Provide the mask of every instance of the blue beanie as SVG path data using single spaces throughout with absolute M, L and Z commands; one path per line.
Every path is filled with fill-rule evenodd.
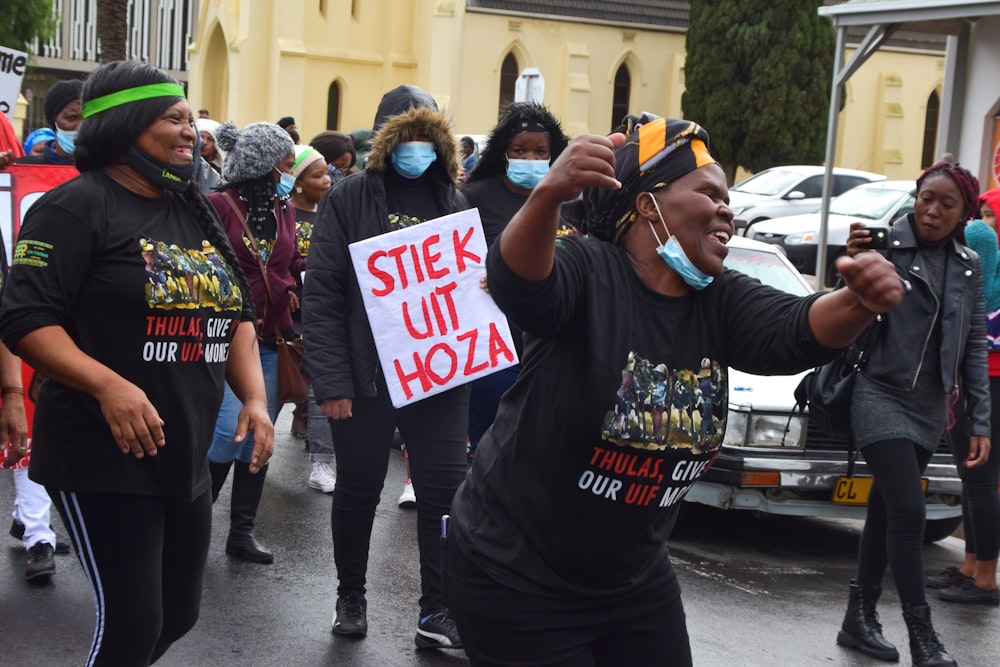
M 1000 248 L 997 233 L 988 225 L 980 220 L 974 220 L 966 226 L 964 232 L 967 245 L 977 252 L 980 258 L 984 289 L 984 300 L 987 313 L 993 313 L 1000 309 Z

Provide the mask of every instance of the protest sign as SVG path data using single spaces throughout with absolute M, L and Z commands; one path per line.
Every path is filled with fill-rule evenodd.
M 485 276 L 486 243 L 477 209 L 470 209 L 351 244 L 349 248 L 393 406 L 400 407 L 511 366 L 518 362 L 507 320 L 487 292 L 480 287 L 480 278 Z
M 13 124 L 15 107 L 17 102 L 28 60 L 28 53 L 0 46 L 0 112 L 5 114 Z
M 30 206 L 49 190 L 75 177 L 79 173 L 75 167 L 62 165 L 12 164 L 4 171 L 0 171 L 0 232 L 3 238 L 6 261 L 10 263 L 12 250 L 25 215 Z

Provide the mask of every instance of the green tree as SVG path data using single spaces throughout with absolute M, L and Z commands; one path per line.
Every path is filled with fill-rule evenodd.
M 30 53 L 32 44 L 36 38 L 40 41 L 45 41 L 54 36 L 59 25 L 59 18 L 54 9 L 54 0 L 3 0 L 0 4 L 0 46 Z
M 690 0 L 690 24 L 686 36 L 685 91 L 681 99 L 684 117 L 702 124 L 710 133 L 713 153 L 720 162 L 731 184 L 739 165 L 752 172 L 780 164 L 818 164 L 824 161 L 831 79 L 833 68 L 835 35 L 830 21 L 816 13 L 823 0 Z

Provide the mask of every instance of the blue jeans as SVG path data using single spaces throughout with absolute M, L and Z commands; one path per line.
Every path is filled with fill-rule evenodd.
M 212 443 L 207 456 L 212 463 L 229 463 L 237 459 L 244 463 L 250 464 L 254 445 L 253 432 L 249 433 L 243 442 L 237 443 L 234 439 L 239 413 L 242 408 L 242 403 L 226 382 L 224 396 L 217 419 Z M 278 397 L 277 360 L 277 350 L 261 345 L 260 356 L 264 377 L 268 410 L 273 424 L 281 408 Z
M 311 387 L 307 397 L 308 405 L 307 411 L 308 444 L 309 457 L 311 462 L 318 462 L 331 463 L 334 459 L 334 449 L 330 423 L 328 418 L 322 413 L 314 395 Z

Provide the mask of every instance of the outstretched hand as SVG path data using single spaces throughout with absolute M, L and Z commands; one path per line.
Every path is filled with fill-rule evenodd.
M 854 257 L 840 257 L 836 263 L 836 268 L 843 278 L 847 287 L 863 307 L 870 311 L 877 313 L 887 312 L 900 302 L 909 287 L 898 275 L 893 264 L 878 253 L 860 253 Z

